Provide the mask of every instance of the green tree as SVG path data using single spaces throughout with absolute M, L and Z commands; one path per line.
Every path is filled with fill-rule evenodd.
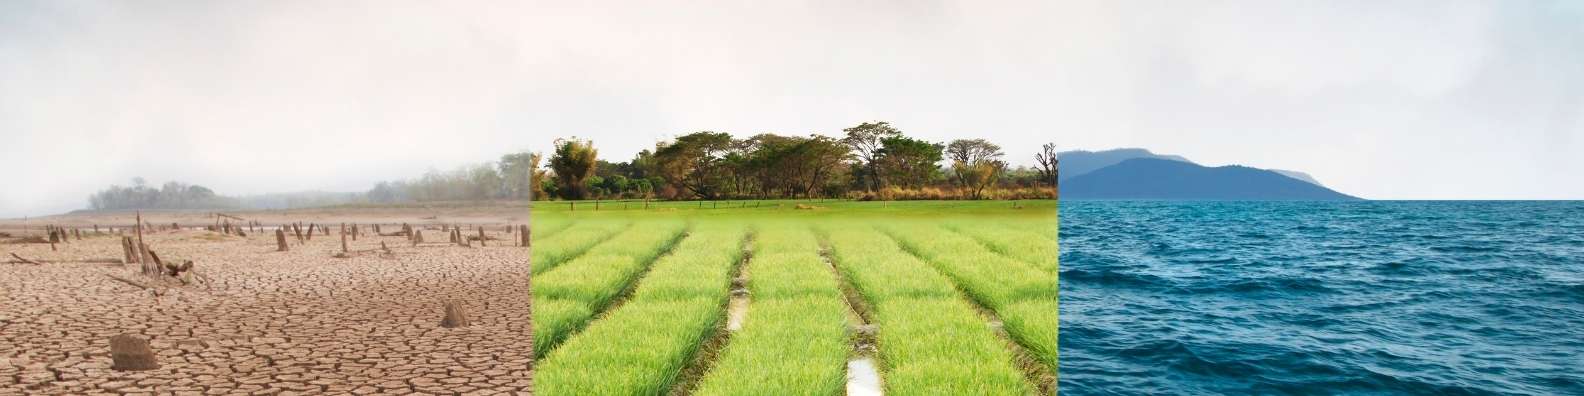
M 879 121 L 877 122 L 868 122 L 849 128 L 844 129 L 845 137 L 840 141 L 848 146 L 862 163 L 865 171 L 866 186 L 869 191 L 877 190 L 885 185 L 880 173 L 879 166 L 876 161 L 883 146 L 883 139 L 902 136 L 902 132 L 891 126 L 887 122 Z
M 595 175 L 597 160 L 597 152 L 591 141 L 574 138 L 568 139 L 560 139 L 555 142 L 556 150 L 550 159 L 549 165 L 553 172 L 558 183 L 561 196 L 567 199 L 585 199 L 588 195 L 588 189 L 583 180 Z
M 672 143 L 661 147 L 656 151 L 655 156 L 659 172 L 668 182 L 704 199 L 716 199 L 720 196 L 724 171 L 721 158 L 732 148 L 732 139 L 729 134 L 721 132 L 701 131 L 679 137 Z
M 939 173 L 939 164 L 943 159 L 944 145 L 901 136 L 883 138 L 881 147 L 878 151 L 876 161 L 883 175 L 889 180 L 906 188 L 921 188 L 937 178 Z
M 977 199 L 981 198 L 983 191 L 996 182 L 999 175 L 1005 168 L 1005 163 L 999 159 L 1005 155 L 999 146 L 982 139 L 958 139 L 949 143 L 946 148 L 946 153 L 952 164 L 952 172 L 957 183 L 962 187 L 971 192 L 972 198 Z

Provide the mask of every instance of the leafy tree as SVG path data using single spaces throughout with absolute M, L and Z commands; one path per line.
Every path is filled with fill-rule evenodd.
M 717 199 L 720 195 L 723 176 L 722 158 L 732 147 L 732 139 L 729 134 L 707 131 L 701 131 L 679 137 L 672 143 L 659 148 L 655 154 L 659 172 L 670 184 L 680 187 L 699 197 L 707 199 Z
M 1000 160 L 1004 155 L 999 146 L 982 139 L 958 139 L 949 143 L 946 148 L 946 154 L 952 162 L 952 170 L 955 178 L 959 185 L 971 192 L 973 198 L 978 199 L 982 197 L 982 192 L 997 181 L 997 177 L 1007 164 Z
M 553 187 L 553 180 L 548 177 L 548 172 L 540 167 L 543 160 L 543 155 L 538 153 L 533 153 L 530 158 L 529 163 L 532 174 L 530 182 L 531 186 L 534 190 L 531 195 L 533 199 L 543 200 L 548 199 L 550 190 L 546 188 L 546 184 L 551 184 Z
M 514 199 L 526 199 L 530 192 L 539 193 L 536 191 L 530 191 L 536 184 L 537 179 L 533 173 L 538 172 L 538 162 L 535 154 L 527 152 L 519 152 L 502 155 L 498 163 L 498 172 L 501 179 L 501 194 L 503 198 Z
M 922 188 L 935 179 L 939 173 L 938 163 L 943 159 L 943 145 L 901 136 L 883 138 L 881 147 L 878 151 L 876 161 L 886 178 L 899 184 L 905 188 Z
M 883 139 L 902 136 L 901 132 L 885 121 L 878 122 L 868 122 L 849 128 L 844 129 L 845 137 L 840 141 L 848 146 L 862 163 L 868 180 L 867 187 L 868 191 L 875 191 L 884 186 L 884 181 L 881 177 L 879 166 L 876 161 L 883 146 Z
M 556 150 L 550 160 L 549 165 L 553 171 L 560 187 L 562 198 L 571 199 L 585 199 L 588 195 L 588 189 L 583 180 L 595 175 L 597 163 L 597 151 L 593 146 L 591 141 L 579 140 L 575 137 L 570 139 L 559 139 L 555 144 Z

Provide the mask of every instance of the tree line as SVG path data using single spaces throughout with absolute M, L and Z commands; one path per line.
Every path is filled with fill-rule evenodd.
M 870 122 L 844 129 L 840 138 L 814 134 L 803 136 L 759 134 L 739 139 L 726 132 L 704 131 L 690 133 L 640 152 L 626 163 L 601 160 L 592 141 L 574 138 L 558 139 L 543 171 L 538 166 L 540 157 L 534 157 L 535 178 L 531 183 L 537 197 L 574 200 L 636 198 L 693 199 L 846 198 L 859 199 L 1016 199 L 1055 198 L 1058 168 L 1054 144 L 1047 144 L 1034 156 L 1038 167 L 1009 167 L 1002 147 L 983 139 L 958 139 L 947 142 L 932 142 L 910 137 L 886 122 Z
M 503 155 L 496 160 L 459 167 L 449 171 L 432 170 L 414 179 L 378 182 L 366 192 L 348 193 L 313 192 L 240 197 L 221 196 L 202 186 L 171 182 L 156 190 L 138 177 L 130 188 L 115 185 L 89 196 L 92 210 L 138 209 L 274 209 L 370 202 L 379 203 L 501 200 L 544 199 L 707 199 L 844 198 L 866 200 L 957 199 L 1046 199 L 1056 197 L 1057 163 L 1054 144 L 1045 144 L 1034 156 L 1036 167 L 1010 167 L 1003 148 L 985 139 L 958 139 L 947 142 L 933 142 L 912 137 L 886 122 L 867 122 L 842 130 L 842 136 L 758 134 L 740 138 L 726 132 L 704 131 L 690 133 L 639 152 L 630 160 L 613 162 L 601 158 L 593 142 L 575 137 L 556 140 L 551 153 L 516 152 Z M 528 181 L 519 175 L 532 174 Z
M 150 187 L 144 178 L 135 177 L 130 187 L 114 185 L 90 195 L 89 200 L 89 207 L 94 210 L 153 209 L 228 209 L 241 207 L 239 199 L 217 195 L 212 189 L 197 185 L 191 185 L 174 181 L 166 183 L 159 188 Z

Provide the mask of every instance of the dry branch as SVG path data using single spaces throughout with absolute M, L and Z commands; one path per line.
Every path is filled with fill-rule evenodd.
M 10 253 L 10 255 L 16 259 L 20 263 L 30 264 L 37 265 L 41 265 L 41 263 L 39 262 L 23 258 L 19 256 L 15 253 Z

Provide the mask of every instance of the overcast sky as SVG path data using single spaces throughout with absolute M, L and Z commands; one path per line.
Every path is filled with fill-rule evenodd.
M 1387 2 L 919 2 L 640 2 L 592 7 L 563 2 L 535 3 L 211 1 L 178 2 L 0 1 L 0 157 L 8 168 L 0 197 L 0 218 L 82 209 L 91 191 L 141 175 L 156 184 L 171 180 L 201 184 L 230 195 L 307 190 L 362 191 L 378 180 L 405 178 L 547 145 L 558 136 L 592 137 L 603 156 L 621 161 L 658 140 L 696 130 L 832 134 L 863 121 L 887 120 L 910 134 L 937 141 L 982 136 L 1004 145 L 1015 163 L 1027 163 L 1040 142 L 1054 141 L 1065 149 L 1143 147 L 1212 165 L 1239 164 L 1306 171 L 1342 192 L 1377 199 L 1584 198 L 1584 9 L 1579 2 L 1465 1 Z

